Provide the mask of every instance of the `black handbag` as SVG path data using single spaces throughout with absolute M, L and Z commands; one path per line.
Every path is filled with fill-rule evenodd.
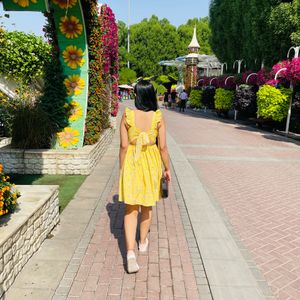
M 169 193 L 168 186 L 168 182 L 164 176 L 161 179 L 161 194 L 162 198 L 168 198 Z

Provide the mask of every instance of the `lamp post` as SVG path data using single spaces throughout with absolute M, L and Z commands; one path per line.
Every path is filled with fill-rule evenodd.
M 300 47 L 300 46 L 296 46 L 298 47 L 291 47 L 288 52 L 287 57 L 288 59 L 290 55 L 290 54 L 292 50 L 295 52 L 294 58 L 298 58 L 299 57 Z
M 236 60 L 233 65 L 233 69 L 235 69 L 237 64 L 238 68 L 238 74 L 242 73 L 241 72 L 241 68 L 243 61 L 246 68 L 246 61 L 243 59 L 239 60 Z
M 131 7 L 131 0 L 128 0 L 128 23 L 127 40 L 127 47 L 128 57 L 127 66 L 129 70 L 130 67 L 129 55 L 130 51 L 130 23 Z

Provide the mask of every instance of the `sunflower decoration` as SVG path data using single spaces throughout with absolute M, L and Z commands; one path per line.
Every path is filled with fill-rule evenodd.
M 28 7 L 30 5 L 30 1 L 31 2 L 35 4 L 37 3 L 37 0 L 13 0 L 13 2 L 20 6 L 24 8 L 24 7 Z
M 57 134 L 60 146 L 64 147 L 62 148 L 67 148 L 71 146 L 75 146 L 79 142 L 79 138 L 80 134 L 78 130 L 70 128 L 71 127 L 66 127 L 62 132 L 58 133 Z
M 66 9 L 71 8 L 76 5 L 77 1 L 78 0 L 53 0 L 53 3 L 57 5 L 62 9 Z
M 73 74 L 75 75 L 69 75 L 64 81 L 65 87 L 66 85 L 68 95 L 70 96 L 77 95 L 81 94 L 84 87 L 85 87 L 85 83 L 83 79 L 77 74 Z
M 79 102 L 75 101 L 71 101 L 68 106 L 69 108 L 70 106 L 70 114 L 69 121 L 75 121 L 79 119 L 83 116 L 83 111 L 81 106 Z
M 84 53 L 82 49 L 81 48 L 77 48 L 77 46 L 71 45 L 70 45 L 63 51 L 63 55 L 64 61 L 67 65 L 69 67 L 73 69 L 75 69 L 79 66 L 82 66 L 84 63 L 85 62 L 83 58 Z
M 69 16 L 62 16 L 61 19 L 59 27 L 60 27 L 60 30 L 66 37 L 67 38 L 71 39 L 76 38 L 80 35 L 82 34 L 83 30 L 83 25 L 82 25 L 77 17 L 73 16 L 67 17 Z

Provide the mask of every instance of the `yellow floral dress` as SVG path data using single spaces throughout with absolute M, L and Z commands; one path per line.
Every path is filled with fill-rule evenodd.
M 135 111 L 126 107 L 125 116 L 127 125 L 129 126 L 128 131 L 129 144 L 122 169 L 120 173 L 119 192 L 119 201 L 130 205 L 155 206 L 156 202 L 160 200 L 160 183 L 162 175 L 162 163 L 160 153 L 156 144 L 155 144 L 158 133 L 157 124 L 161 121 L 162 115 L 160 109 L 154 112 L 150 131 L 145 132 L 136 127 L 135 122 Z

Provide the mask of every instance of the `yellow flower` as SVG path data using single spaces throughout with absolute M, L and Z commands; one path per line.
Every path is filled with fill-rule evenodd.
M 70 39 L 77 38 L 82 33 L 83 29 L 83 25 L 79 23 L 79 19 L 77 17 L 73 16 L 67 17 L 69 16 L 63 16 L 65 17 L 61 17 L 60 27 L 60 31 L 68 38 L 72 38 Z
M 4 165 L 0 164 L 0 175 L 3 171 L 3 166 Z
M 33 3 L 37 3 L 37 0 L 14 0 L 12 1 L 22 7 L 28 7 L 30 5 L 30 1 Z
M 63 131 L 57 134 L 58 135 L 59 143 L 62 147 L 67 148 L 67 147 L 76 145 L 79 141 L 79 138 L 80 134 L 78 130 L 70 128 L 71 127 L 65 127 Z
M 69 96 L 81 94 L 82 90 L 85 86 L 85 82 L 84 81 L 79 75 L 75 74 L 76 75 L 69 75 L 64 81 L 65 87 L 66 85 L 67 91 Z
M 62 9 L 66 9 L 71 8 L 76 5 L 77 1 L 78 0 L 53 0 L 53 3 L 57 5 Z
M 81 107 L 79 102 L 75 101 L 73 101 L 70 103 L 71 109 L 71 111 L 70 109 L 71 114 L 69 118 L 70 121 L 75 121 L 82 117 L 83 116 L 83 112 L 82 107 Z
M 63 55 L 64 61 L 70 68 L 75 69 L 79 66 L 81 66 L 84 64 L 84 60 L 83 57 L 84 53 L 82 49 L 81 48 L 77 48 L 77 46 L 70 45 L 63 51 Z

